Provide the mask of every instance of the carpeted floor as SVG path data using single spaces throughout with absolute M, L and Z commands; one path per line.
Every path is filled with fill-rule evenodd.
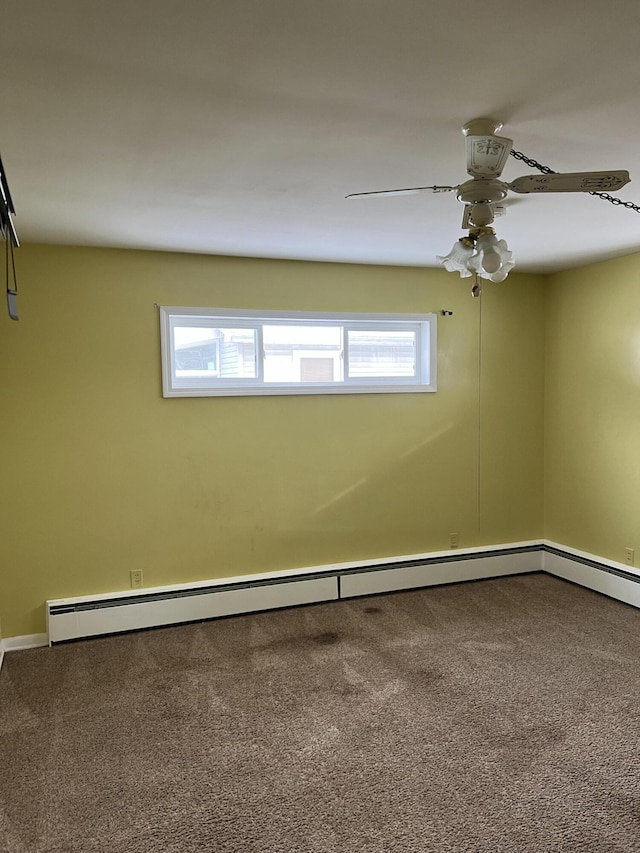
M 640 613 L 635 609 L 545 575 L 527 575 L 262 614 L 8 654 L 0 676 L 0 850 L 6 853 L 214 853 L 520 853 L 640 851 Z

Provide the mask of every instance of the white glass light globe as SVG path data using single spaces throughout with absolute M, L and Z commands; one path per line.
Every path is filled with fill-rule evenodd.
M 448 256 L 437 256 L 437 260 L 450 272 L 459 272 L 461 277 L 470 277 L 472 273 L 468 266 L 468 262 L 474 253 L 474 248 L 467 243 L 457 240 Z
M 484 252 L 482 258 L 482 266 L 485 271 L 490 274 L 497 273 L 500 269 L 502 261 L 500 255 L 495 251 L 489 249 Z

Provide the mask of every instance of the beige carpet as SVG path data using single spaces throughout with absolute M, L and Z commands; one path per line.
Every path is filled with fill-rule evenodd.
M 108 638 L 7 655 L 0 677 L 0 850 L 4 853 L 281 853 L 396 853 L 479 853 L 640 851 L 640 611 L 542 574 L 463 584 Z

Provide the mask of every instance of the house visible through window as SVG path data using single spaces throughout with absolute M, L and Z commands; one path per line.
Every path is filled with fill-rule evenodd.
M 330 314 L 287 312 L 257 312 L 196 308 L 163 308 L 161 312 L 163 387 L 165 396 L 202 396 L 256 394 L 343 393 L 380 393 L 435 390 L 435 315 Z

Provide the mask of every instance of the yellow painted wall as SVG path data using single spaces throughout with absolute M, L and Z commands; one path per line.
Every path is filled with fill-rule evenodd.
M 549 281 L 546 321 L 545 466 L 545 534 L 550 540 L 623 563 L 627 546 L 636 550 L 636 565 L 640 565 L 640 254 L 555 274 Z
M 482 326 L 480 433 L 480 544 L 487 544 L 541 538 L 543 533 L 539 512 L 543 504 L 543 454 L 544 300 L 546 287 L 544 277 L 510 275 L 503 285 L 485 284 L 483 289 Z
M 48 598 L 128 589 L 130 569 L 142 567 L 146 586 L 445 549 L 451 532 L 459 532 L 461 546 L 532 539 L 542 535 L 542 426 L 544 279 L 514 273 L 504 285 L 486 285 L 482 301 L 483 349 L 479 376 L 479 300 L 471 298 L 469 282 L 440 270 L 291 262 L 50 246 L 24 246 L 18 252 L 20 323 L 0 319 L 0 439 L 2 448 L 0 613 L 5 637 L 45 631 L 43 602 Z M 154 304 L 242 308 L 392 312 L 454 311 L 454 317 L 439 319 L 439 391 L 435 394 L 164 399 L 161 395 L 159 320 Z

